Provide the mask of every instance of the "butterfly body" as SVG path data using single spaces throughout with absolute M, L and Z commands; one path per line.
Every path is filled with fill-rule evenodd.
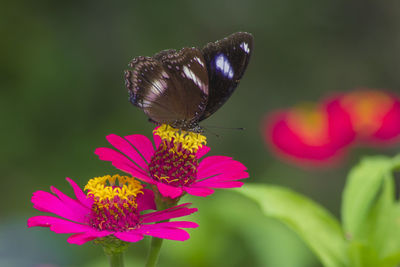
M 191 48 L 183 48 L 178 51 L 171 49 L 162 51 L 151 57 L 136 57 L 129 64 L 130 70 L 125 71 L 125 84 L 128 89 L 131 103 L 142 109 L 152 122 L 159 124 L 165 123 L 177 128 L 197 132 L 202 131 L 199 122 L 210 116 L 226 102 L 237 86 L 247 66 L 252 48 L 253 37 L 249 33 L 235 33 L 222 40 L 207 44 L 203 49 Z

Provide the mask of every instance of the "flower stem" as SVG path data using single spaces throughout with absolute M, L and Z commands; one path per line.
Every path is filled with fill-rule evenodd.
M 147 260 L 146 267 L 155 267 L 156 265 L 158 260 L 163 239 L 160 238 L 152 237 L 151 244 Z M 170 199 L 172 198 L 167 197 L 163 197 L 158 190 L 157 187 L 153 186 L 152 189 L 155 195 L 155 200 L 157 208 L 158 211 L 163 210 L 170 208 L 174 206 L 179 202 L 180 198 Z M 165 220 L 162 222 L 167 222 L 170 220 Z
M 112 254 L 108 255 L 110 266 L 111 267 L 123 267 L 124 265 L 123 257 L 123 253 L 114 253 L 116 254 Z
M 157 263 L 159 256 L 160 251 L 163 240 L 164 239 L 153 237 L 152 237 L 150 250 L 149 253 L 146 265 L 144 266 L 149 267 L 155 267 Z
M 130 244 L 128 243 L 120 240 L 112 236 L 107 236 L 107 237 L 96 239 L 95 242 L 102 245 L 104 252 L 108 258 L 109 259 L 110 267 L 124 267 L 124 261 L 123 259 L 124 253 Z

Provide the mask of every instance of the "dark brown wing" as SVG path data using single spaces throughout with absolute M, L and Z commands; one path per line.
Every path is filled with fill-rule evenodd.
M 211 115 L 223 105 L 235 90 L 247 67 L 253 48 L 253 37 L 250 33 L 238 32 L 216 42 L 207 44 L 202 50 L 203 55 L 207 65 L 209 81 L 209 93 L 208 102 L 204 112 L 200 118 L 200 121 L 205 119 Z
M 179 51 L 171 50 L 166 50 L 159 53 L 152 57 L 139 57 L 134 59 L 129 65 L 132 69 L 125 72 L 125 82 L 129 92 L 131 102 L 143 110 L 151 120 L 157 123 L 166 123 L 181 128 L 190 128 L 192 123 L 197 123 L 199 117 L 203 112 L 207 102 L 208 86 L 208 77 L 204 59 L 201 52 L 197 49 L 193 48 L 184 48 Z

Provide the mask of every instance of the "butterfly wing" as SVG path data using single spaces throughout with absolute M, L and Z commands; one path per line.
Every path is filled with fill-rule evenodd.
M 251 34 L 243 32 L 238 32 L 216 42 L 207 44 L 202 50 L 203 55 L 207 65 L 209 81 L 209 91 L 208 102 L 204 112 L 199 119 L 200 121 L 206 119 L 222 106 L 232 94 L 238 85 L 240 80 L 244 73 L 248 64 L 253 48 L 253 37 Z
M 136 106 L 142 109 L 151 120 L 159 124 L 164 123 L 180 128 L 187 129 L 191 128 L 192 124 L 196 124 L 200 116 L 204 111 L 207 102 L 208 88 L 208 78 L 205 60 L 200 50 L 193 48 L 184 48 L 179 51 L 171 50 L 166 50 L 159 53 L 152 57 L 139 57 L 132 60 L 129 64 L 130 70 L 125 71 L 125 83 L 130 95 L 130 101 Z

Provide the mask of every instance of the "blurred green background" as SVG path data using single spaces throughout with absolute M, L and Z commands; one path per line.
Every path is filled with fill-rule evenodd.
M 30 197 L 35 190 L 47 190 L 52 184 L 72 195 L 64 177 L 70 177 L 83 186 L 90 177 L 116 172 L 109 163 L 99 161 L 93 152 L 96 147 L 108 145 L 104 137 L 111 133 L 122 135 L 138 133 L 150 136 L 153 127 L 142 112 L 130 105 L 123 80 L 123 71 L 132 58 L 139 55 L 151 55 L 162 49 L 204 45 L 238 31 L 250 31 L 255 37 L 255 51 L 239 88 L 227 103 L 202 125 L 225 127 L 245 127 L 245 131 L 213 129 L 220 137 L 208 133 L 208 145 L 212 147 L 211 154 L 230 155 L 248 166 L 250 177 L 247 182 L 271 183 L 289 187 L 321 203 L 338 216 L 342 191 L 347 171 L 362 155 L 379 153 L 392 155 L 399 151 L 399 146 L 381 149 L 354 148 L 341 165 L 328 169 L 308 170 L 289 165 L 275 158 L 265 146 L 261 137 L 260 122 L 267 112 L 303 101 L 316 101 L 331 92 L 350 90 L 357 87 L 386 88 L 398 92 L 400 83 L 400 0 L 326 0 L 214 1 L 30 1 L 2 1 L 0 12 L 0 121 L 1 125 L 0 250 L 0 266 L 107 266 L 101 248 L 90 243 L 82 246 L 71 245 L 66 242 L 67 236 L 54 234 L 47 229 L 26 229 L 26 218 L 40 213 L 31 208 Z M 201 228 L 190 231 L 192 238 L 186 242 L 165 241 L 159 266 L 321 266 L 302 241 L 283 225 L 260 215 L 256 205 L 228 190 L 220 190 L 206 199 L 185 197 L 184 201 L 192 201 L 201 210 L 190 218 L 199 223 Z M 142 266 L 149 241 L 130 246 L 127 266 Z

